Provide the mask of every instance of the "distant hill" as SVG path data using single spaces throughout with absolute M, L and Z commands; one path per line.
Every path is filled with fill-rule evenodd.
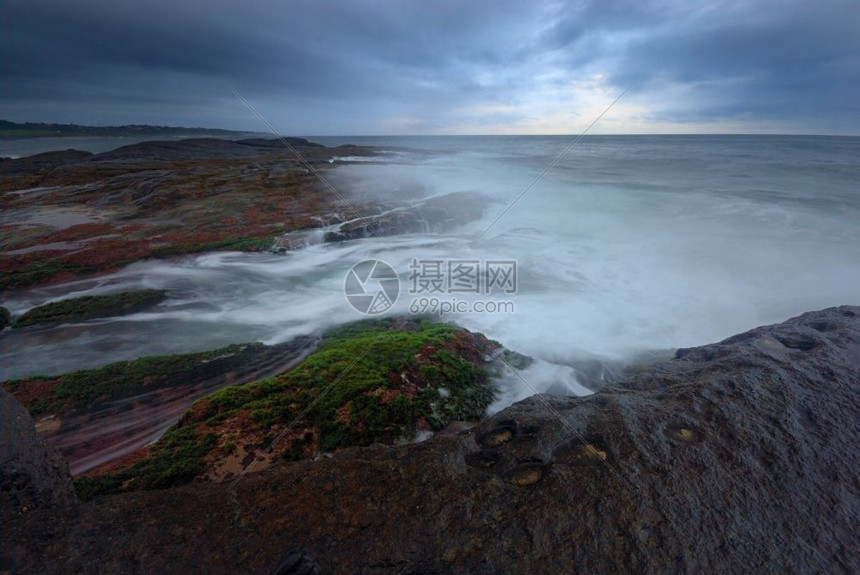
M 219 129 L 174 127 L 145 125 L 101 126 L 86 126 L 71 124 L 39 123 L 30 122 L 24 123 L 18 123 L 0 120 L 0 139 L 47 137 L 96 136 L 131 136 L 144 134 L 149 135 L 200 135 L 223 136 L 246 133 Z

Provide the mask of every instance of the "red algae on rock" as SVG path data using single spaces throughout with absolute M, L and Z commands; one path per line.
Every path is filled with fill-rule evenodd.
M 277 141 L 260 140 L 237 142 L 212 139 L 200 139 L 175 142 L 152 142 L 128 146 L 105 154 L 53 153 L 5 161 L 0 203 L 5 217 L 0 220 L 0 290 L 13 289 L 116 268 L 144 258 L 170 256 L 214 250 L 258 251 L 269 248 L 282 233 L 321 225 L 313 218 L 340 205 L 337 198 L 319 191 L 316 177 Z M 323 169 L 336 150 L 298 141 L 294 144 L 307 161 Z

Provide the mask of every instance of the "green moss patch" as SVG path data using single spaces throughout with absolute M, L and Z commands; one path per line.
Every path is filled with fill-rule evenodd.
M 2 386 L 11 393 L 36 417 L 52 414 L 61 415 L 70 411 L 84 411 L 95 408 L 99 404 L 126 397 L 135 396 L 145 391 L 194 385 L 215 378 L 225 378 L 244 369 L 258 365 L 278 356 L 280 346 L 266 346 L 260 343 L 229 346 L 209 351 L 195 353 L 145 357 L 130 361 L 116 362 L 97 369 L 84 370 L 52 377 L 32 377 L 2 382 Z
M 496 391 L 491 382 L 491 366 L 486 357 L 496 345 L 484 337 L 450 325 L 400 320 L 357 322 L 326 334 L 319 348 L 294 369 L 279 376 L 244 385 L 227 388 L 200 399 L 162 439 L 151 447 L 149 454 L 123 468 L 116 468 L 97 476 L 77 479 L 82 496 L 180 484 L 201 476 L 227 478 L 256 458 L 267 462 L 279 459 L 295 460 L 350 446 L 411 441 L 418 429 L 437 430 L 455 420 L 477 420 L 482 418 Z M 233 466 L 234 472 L 224 473 L 222 468 Z
M 38 306 L 21 315 L 15 322 L 14 327 L 18 328 L 36 325 L 52 324 L 129 314 L 144 310 L 159 303 L 167 298 L 166 292 L 159 290 L 147 290 L 130 291 L 107 295 L 86 296 L 62 300 Z
M 97 495 L 144 489 L 160 489 L 192 481 L 197 476 L 205 471 L 204 456 L 215 446 L 216 436 L 211 433 L 199 438 L 192 427 L 170 429 L 160 440 L 157 448 L 152 450 L 149 455 L 139 460 L 130 467 L 93 477 L 82 476 L 75 479 L 76 490 L 79 498 L 87 500 Z

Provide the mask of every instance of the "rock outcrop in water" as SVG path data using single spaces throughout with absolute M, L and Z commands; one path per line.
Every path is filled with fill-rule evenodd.
M 261 251 L 269 248 L 283 233 L 319 227 L 318 215 L 338 211 L 355 218 L 355 212 L 327 189 L 322 189 L 308 165 L 322 171 L 342 149 L 328 148 L 300 139 L 286 139 L 293 149 L 286 149 L 280 140 L 252 139 L 237 142 L 212 138 L 196 138 L 187 140 L 144 142 L 97 154 L 69 150 L 13 159 L 0 159 L 0 253 L 0 292 L 112 269 L 143 259 L 219 250 Z M 372 149 L 351 147 L 348 152 L 356 157 L 373 153 Z M 302 162 L 294 156 L 294 150 L 302 155 Z
M 319 460 L 280 464 L 243 478 L 236 486 L 203 482 L 174 489 L 104 497 L 70 510 L 36 510 L 15 518 L 0 546 L 12 550 L 21 572 L 270 573 L 288 548 L 301 547 L 314 555 L 325 573 L 741 573 L 859 573 L 860 472 L 860 307 L 845 306 L 802 315 L 779 325 L 759 328 L 716 344 L 679 351 L 676 358 L 584 398 L 537 396 L 513 405 L 470 431 L 410 446 L 353 448 Z
M 55 301 L 32 308 L 16 319 L 14 327 L 19 328 L 37 325 L 49 325 L 131 314 L 148 309 L 167 299 L 167 293 L 163 290 L 142 289 L 105 295 L 73 297 Z
M 194 137 L 186 140 L 141 142 L 98 154 L 69 150 L 0 161 L 3 177 L 0 187 L 0 266 L 5 272 L 0 278 L 0 295 L 9 290 L 111 270 L 142 259 L 224 250 L 253 251 L 286 251 L 312 243 L 309 238 L 333 242 L 376 236 L 446 231 L 481 217 L 487 200 L 478 193 L 457 192 L 431 198 L 407 208 L 378 200 L 344 202 L 341 194 L 321 184 L 316 174 L 327 169 L 346 150 L 351 158 L 377 154 L 374 148 L 351 146 L 328 148 L 300 138 L 231 140 Z M 341 224 L 335 229 L 321 230 L 325 222 Z
M 410 208 L 395 209 L 378 215 L 368 215 L 340 224 L 336 229 L 328 231 L 324 234 L 324 241 L 332 242 L 415 233 L 438 233 L 445 232 L 478 219 L 482 216 L 488 200 L 479 193 L 455 192 L 425 200 Z

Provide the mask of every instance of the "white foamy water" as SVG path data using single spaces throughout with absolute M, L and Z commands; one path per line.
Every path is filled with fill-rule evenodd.
M 509 380 L 495 409 L 538 390 L 585 393 L 571 365 L 583 359 L 623 361 L 643 352 L 706 344 L 762 324 L 779 322 L 803 312 L 834 305 L 860 303 L 860 138 L 721 137 L 597 137 L 584 139 L 479 240 L 474 241 L 571 141 L 560 137 L 496 137 L 316 139 L 327 144 L 350 143 L 380 145 L 397 151 L 397 163 L 358 163 L 336 167 L 325 176 L 347 198 L 408 203 L 453 192 L 477 192 L 490 199 L 483 218 L 442 234 L 420 234 L 312 245 L 283 255 L 213 254 L 173 261 L 140 262 L 110 276 L 10 295 L 4 304 L 16 313 L 50 299 L 144 287 L 167 289 L 172 297 L 151 312 L 73 326 L 5 332 L 1 337 L 3 378 L 36 373 L 54 373 L 144 355 L 208 349 L 225 344 L 256 340 L 273 343 L 363 317 L 349 306 L 342 289 L 350 266 L 365 259 L 382 259 L 400 274 L 401 295 L 389 314 L 408 314 L 414 297 L 463 302 L 511 302 L 512 313 L 452 313 L 444 317 L 540 360 L 522 373 L 529 385 Z M 516 294 L 408 294 L 412 260 L 439 261 L 516 260 L 518 273 Z

